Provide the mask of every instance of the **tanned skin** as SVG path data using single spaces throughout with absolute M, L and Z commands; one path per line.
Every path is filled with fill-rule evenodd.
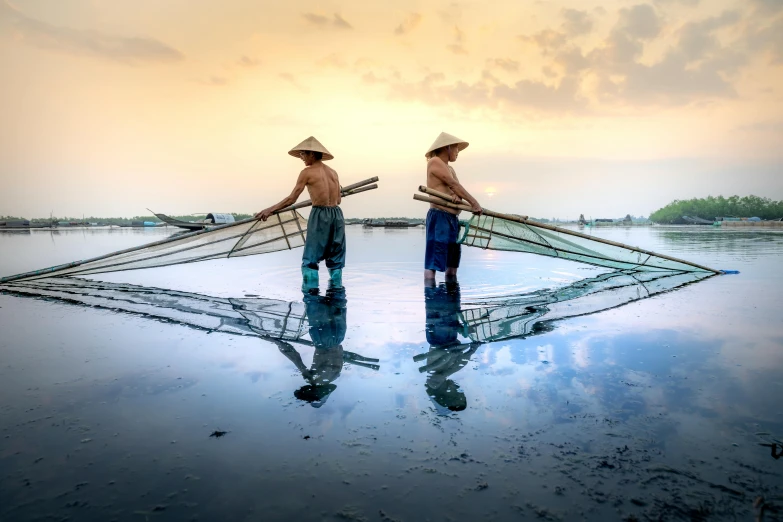
M 300 173 L 295 186 L 290 195 L 278 203 L 255 214 L 255 217 L 265 221 L 275 212 L 294 204 L 306 187 L 313 206 L 336 207 L 341 203 L 341 189 L 337 172 L 327 166 L 320 160 L 316 160 L 314 154 L 310 151 L 304 151 L 299 154 L 306 166 Z
M 427 187 L 451 195 L 453 203 L 462 203 L 464 199 L 469 203 L 474 214 L 482 213 L 482 207 L 478 202 L 460 183 L 456 175 L 448 167 L 448 163 L 456 161 L 459 153 L 458 145 L 451 145 L 442 150 L 439 154 L 428 160 L 427 169 Z M 455 215 L 459 215 L 460 211 L 432 203 L 430 208 L 436 208 Z M 425 269 L 424 274 L 425 281 L 434 280 L 436 271 Z M 447 268 L 445 275 L 450 279 L 456 278 L 457 268 Z

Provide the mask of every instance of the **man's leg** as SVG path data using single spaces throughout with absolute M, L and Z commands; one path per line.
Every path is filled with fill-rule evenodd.
M 313 288 L 317 288 L 319 284 L 318 264 L 324 257 L 324 252 L 328 236 L 328 229 L 324 230 L 323 208 L 315 207 L 311 209 L 308 221 L 307 235 L 306 237 L 302 259 L 302 273 L 303 279 L 302 290 L 306 291 Z
M 426 229 L 425 243 L 424 276 L 425 282 L 434 281 L 437 270 L 443 271 L 445 268 L 445 258 L 442 249 L 438 243 L 439 237 L 442 233 L 439 229 L 439 216 L 436 210 L 430 209 L 428 212 L 425 225 Z
M 446 281 L 457 281 L 457 272 L 461 259 L 461 245 L 455 242 L 448 245 L 447 264 L 446 262 L 447 267 L 445 271 Z
M 342 271 L 345 265 L 346 249 L 345 226 L 342 211 L 338 206 L 330 210 L 331 224 L 328 245 L 326 249 L 325 258 L 327 268 L 330 274 L 330 288 L 342 288 Z

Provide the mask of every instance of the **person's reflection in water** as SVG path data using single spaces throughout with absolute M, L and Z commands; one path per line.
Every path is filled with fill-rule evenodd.
M 277 343 L 280 350 L 297 368 L 308 383 L 294 392 L 296 398 L 309 403 L 316 408 L 321 407 L 336 388 L 334 382 L 340 375 L 345 362 L 377 370 L 380 366 L 367 363 L 379 361 L 344 350 L 342 345 L 347 329 L 347 301 L 344 287 L 330 287 L 324 296 L 320 296 L 317 288 L 304 289 L 304 300 L 309 327 L 310 337 L 315 348 L 312 365 L 309 369 L 304 365 L 301 356 L 292 345 L 282 342 Z
M 436 286 L 434 280 L 426 280 L 425 285 L 426 337 L 431 349 L 428 353 L 415 356 L 414 361 L 418 362 L 426 360 L 426 365 L 418 369 L 421 373 L 428 371 L 429 375 L 425 384 L 428 395 L 435 404 L 439 413 L 444 414 L 454 411 L 461 411 L 467 408 L 467 400 L 465 395 L 456 383 L 448 377 L 461 370 L 469 361 L 471 357 L 479 347 L 479 343 L 460 344 L 458 337 L 463 326 L 460 320 L 460 289 L 457 280 L 449 280 Z

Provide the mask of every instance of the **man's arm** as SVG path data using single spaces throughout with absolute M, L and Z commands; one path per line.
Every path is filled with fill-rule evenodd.
M 254 217 L 259 218 L 263 221 L 265 221 L 275 212 L 294 204 L 297 200 L 305 188 L 307 183 L 307 179 L 308 175 L 306 170 L 303 170 L 300 174 L 293 190 L 290 195 L 278 203 L 258 213 L 256 213 Z
M 470 203 L 473 212 L 479 214 L 482 212 L 482 208 L 478 202 L 450 173 L 447 166 L 441 161 L 437 159 L 430 160 L 429 170 L 436 178 L 447 186 L 458 197 L 466 200 Z

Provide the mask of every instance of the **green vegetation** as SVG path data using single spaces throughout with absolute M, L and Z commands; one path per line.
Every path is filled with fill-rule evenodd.
M 663 224 L 671 223 L 682 216 L 697 217 L 708 220 L 721 217 L 758 217 L 762 219 L 775 219 L 783 217 L 783 201 L 777 201 L 752 195 L 744 197 L 734 196 L 727 198 L 720 196 L 716 197 L 710 196 L 706 198 L 696 198 L 688 200 L 676 200 L 664 207 L 650 214 L 650 220 L 656 223 Z

